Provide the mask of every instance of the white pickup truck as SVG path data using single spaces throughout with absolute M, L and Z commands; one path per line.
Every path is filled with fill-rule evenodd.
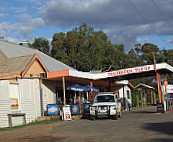
M 118 99 L 117 94 L 116 94 L 112 92 L 100 92 L 95 98 L 93 103 L 90 107 L 90 119 L 94 120 L 97 117 L 111 117 L 116 120 L 117 120 L 117 118 L 121 116 L 121 105 L 118 101 Z

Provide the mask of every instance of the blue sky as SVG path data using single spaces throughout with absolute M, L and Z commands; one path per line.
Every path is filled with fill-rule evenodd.
M 83 23 L 93 26 L 96 30 L 100 29 L 104 31 L 108 36 L 112 43 L 117 44 L 124 43 L 126 51 L 134 47 L 134 44 L 139 43 L 143 44 L 147 42 L 155 44 L 160 48 L 172 49 L 173 43 L 173 15 L 172 17 L 173 9 L 173 1 L 171 0 L 112 0 L 16 0 L 0 0 L 0 36 L 4 36 L 6 40 L 17 43 L 21 42 L 22 40 L 27 39 L 32 43 L 34 38 L 43 37 L 50 41 L 54 33 L 61 32 L 67 32 L 73 28 L 77 27 Z

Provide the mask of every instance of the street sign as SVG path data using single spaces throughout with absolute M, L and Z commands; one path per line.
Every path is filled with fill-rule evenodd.
M 71 120 L 71 115 L 70 106 L 66 106 L 64 107 L 63 108 L 63 114 L 64 120 Z
M 164 107 L 163 103 L 158 103 L 157 106 L 157 112 L 160 113 L 164 113 Z
M 164 81 L 164 86 L 167 86 L 168 85 L 168 81 Z

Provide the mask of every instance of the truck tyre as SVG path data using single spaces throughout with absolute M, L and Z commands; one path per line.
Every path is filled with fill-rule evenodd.
M 95 120 L 95 117 L 91 115 L 90 116 L 90 120 Z
M 116 120 L 118 119 L 117 114 L 113 116 L 113 119 Z

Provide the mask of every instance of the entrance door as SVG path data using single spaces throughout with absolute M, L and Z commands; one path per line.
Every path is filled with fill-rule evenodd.
M 20 102 L 20 98 L 19 89 L 19 83 L 9 83 L 9 97 L 11 102 L 10 106 L 11 104 L 11 111 L 19 112 L 20 108 L 20 104 L 19 106 Z

